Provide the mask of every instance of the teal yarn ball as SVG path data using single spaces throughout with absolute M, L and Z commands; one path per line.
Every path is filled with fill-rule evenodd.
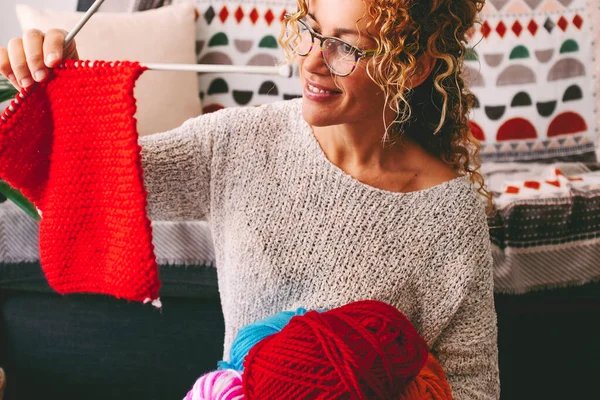
M 268 336 L 280 332 L 294 316 L 300 316 L 306 314 L 307 310 L 303 308 L 299 308 L 295 311 L 284 311 L 277 314 L 244 327 L 239 331 L 232 345 L 230 353 L 230 362 L 222 361 L 218 362 L 218 370 L 231 369 L 243 371 L 243 363 L 246 356 L 253 346 Z

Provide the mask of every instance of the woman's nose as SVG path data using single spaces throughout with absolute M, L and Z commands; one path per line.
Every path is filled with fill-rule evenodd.
M 325 64 L 319 40 L 315 39 L 314 43 L 310 52 L 304 57 L 303 64 L 304 68 L 310 72 L 316 74 L 330 74 L 329 70 L 326 64 Z

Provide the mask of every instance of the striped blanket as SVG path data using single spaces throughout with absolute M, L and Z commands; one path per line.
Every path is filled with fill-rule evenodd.
M 600 279 L 600 166 L 580 163 L 559 164 L 487 163 L 482 168 L 487 178 L 488 187 L 493 193 L 496 210 L 489 218 L 490 231 L 495 269 L 495 286 L 497 292 L 522 293 L 539 288 L 581 284 Z
M 153 239 L 157 261 L 159 265 L 215 265 L 215 257 L 211 232 L 207 222 L 201 221 L 152 221 Z M 39 262 L 38 223 L 10 201 L 0 204 L 0 263 L 9 263 L 14 264 L 24 262 Z

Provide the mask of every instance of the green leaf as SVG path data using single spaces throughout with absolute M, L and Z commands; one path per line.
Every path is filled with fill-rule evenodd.
M 0 89 L 0 103 L 11 99 L 15 97 L 18 92 L 14 89 Z
M 34 219 L 38 221 L 40 220 L 40 216 L 38 212 L 36 207 L 20 192 L 10 186 L 6 181 L 0 180 L 0 192 L 8 199 L 12 201 Z
M 18 92 L 12 85 L 10 82 L 3 77 L 1 77 L 0 80 L 0 102 L 3 102 L 11 99 L 15 97 Z

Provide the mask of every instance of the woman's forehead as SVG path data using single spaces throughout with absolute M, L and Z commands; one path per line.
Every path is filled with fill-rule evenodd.
M 362 32 L 366 28 L 367 24 L 371 19 L 367 12 L 367 4 L 368 0 L 307 0 L 308 12 L 323 29 L 335 29 L 354 30 L 358 27 Z

